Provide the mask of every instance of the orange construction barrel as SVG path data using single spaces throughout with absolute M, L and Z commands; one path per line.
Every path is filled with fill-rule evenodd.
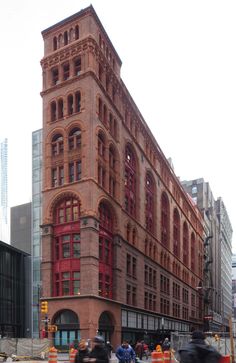
M 49 350 L 48 357 L 48 362 L 51 363 L 57 363 L 57 349 L 55 347 L 51 347 Z
M 74 363 L 76 354 L 78 351 L 76 349 L 72 348 L 71 347 L 69 354 L 69 359 L 70 363 Z
M 169 354 L 171 354 L 169 350 L 165 350 L 167 351 L 164 351 L 164 363 L 170 363 L 170 359 L 171 355 Z
M 151 363 L 163 363 L 163 353 L 159 351 L 153 351 L 151 354 Z

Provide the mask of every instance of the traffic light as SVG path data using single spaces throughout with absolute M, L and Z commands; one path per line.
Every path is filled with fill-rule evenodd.
M 42 301 L 41 304 L 41 313 L 48 313 L 48 302 L 46 301 Z
M 48 325 L 48 332 L 54 333 L 57 332 L 57 326 L 55 325 Z

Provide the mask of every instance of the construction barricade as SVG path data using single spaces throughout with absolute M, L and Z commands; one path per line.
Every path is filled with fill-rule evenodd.
M 69 361 L 70 363 L 74 363 L 75 359 L 75 357 L 78 351 L 76 350 L 77 349 L 71 348 L 69 352 Z
M 48 355 L 48 362 L 51 363 L 57 363 L 57 349 L 55 347 L 51 347 L 49 350 Z
M 151 354 L 151 363 L 164 363 L 163 357 L 163 353 L 160 351 L 153 351 Z
M 226 356 L 222 356 L 220 359 L 219 363 L 230 363 L 231 359 L 230 355 L 224 355 Z
M 170 363 L 171 353 L 169 350 L 165 350 L 167 351 L 164 351 L 163 356 L 164 354 L 164 363 Z

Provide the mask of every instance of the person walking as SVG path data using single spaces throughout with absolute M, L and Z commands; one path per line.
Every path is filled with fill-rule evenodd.
M 220 353 L 213 347 L 209 345 L 205 342 L 205 336 L 203 332 L 201 331 L 194 331 L 192 334 L 192 339 L 187 345 L 183 347 L 178 351 L 180 358 L 180 363 L 219 363 L 220 358 L 222 357 Z
M 111 358 L 111 354 L 113 350 L 113 346 L 111 344 L 109 340 L 108 342 L 107 340 L 106 344 L 105 348 L 106 347 L 109 359 Z
M 93 344 L 94 344 L 93 348 L 89 355 L 89 360 L 87 360 L 91 363 L 109 363 L 109 360 L 107 351 L 105 347 L 104 340 L 102 336 L 95 336 L 93 340 Z
M 162 344 L 162 351 L 164 352 L 165 351 L 169 351 L 170 349 L 170 345 L 169 338 L 166 337 L 164 340 L 164 342 Z
M 135 346 L 135 351 L 136 357 L 137 355 L 139 359 L 142 360 L 143 352 L 143 343 L 142 345 L 141 341 L 138 341 Z
M 135 353 L 133 349 L 129 344 L 128 341 L 123 341 L 122 345 L 118 347 L 116 353 L 116 357 L 118 358 L 119 362 L 120 363 L 135 363 Z
M 85 340 L 83 339 L 81 339 L 78 345 L 78 352 L 76 354 L 75 359 L 75 363 L 83 363 L 87 360 L 86 358 L 89 358 L 89 351 Z M 85 358 L 85 361 L 84 360 Z

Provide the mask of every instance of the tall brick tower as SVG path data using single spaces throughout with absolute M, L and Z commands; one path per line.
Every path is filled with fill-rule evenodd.
M 101 334 L 115 345 L 123 338 L 135 341 L 139 338 L 156 341 L 158 335 L 175 330 L 187 331 L 193 326 L 200 326 L 202 322 L 201 309 L 201 298 L 196 287 L 202 280 L 202 259 L 203 255 L 202 238 L 203 228 L 200 213 L 186 195 L 122 81 L 120 77 L 121 61 L 92 6 L 42 31 L 44 42 L 44 56 L 41 62 L 43 73 L 43 177 L 42 274 L 42 299 L 48 301 L 48 314 L 52 324 L 57 325 L 58 331 L 54 333 L 55 345 L 62 347 L 79 338 L 91 338 L 96 334 Z

